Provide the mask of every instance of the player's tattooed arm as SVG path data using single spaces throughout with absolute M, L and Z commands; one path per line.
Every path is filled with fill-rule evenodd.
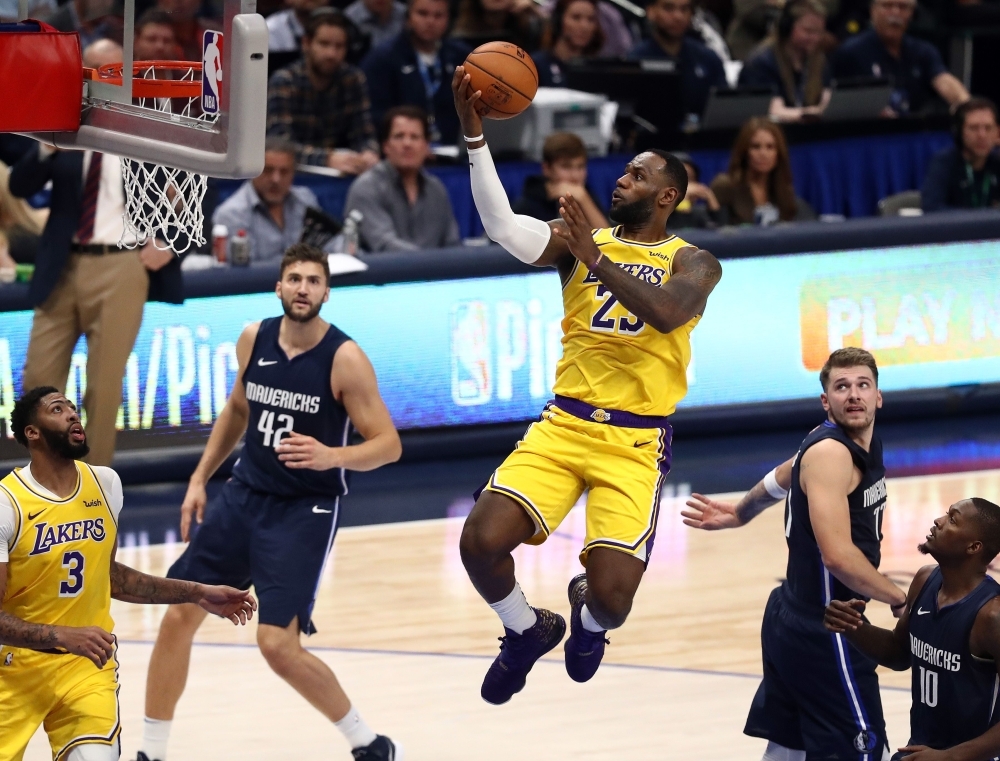
M 903 671 L 910 668 L 909 627 L 910 609 L 934 567 L 926 566 L 919 570 L 912 580 L 907 596 L 905 606 L 894 628 L 890 630 L 875 626 L 866 621 L 862 615 L 867 605 L 863 600 L 833 601 L 827 606 L 824 618 L 824 625 L 830 632 L 842 634 L 860 650 L 881 665 L 894 670 Z
M 600 281 L 626 309 L 645 323 L 662 333 L 669 333 L 704 312 L 709 295 L 722 277 L 722 266 L 710 252 L 692 247 L 687 247 L 678 251 L 672 261 L 670 278 L 664 285 L 653 285 L 630 274 L 602 255 L 594 240 L 589 223 L 578 201 L 571 196 L 561 198 L 560 214 L 564 222 L 554 224 L 552 232 L 567 243 L 570 252 L 594 273 Z
M 249 592 L 230 587 L 199 584 L 193 582 L 157 577 L 142 573 L 120 563 L 113 557 L 110 572 L 112 598 L 126 602 L 144 604 L 171 604 L 192 603 L 215 615 L 228 619 L 237 625 L 244 624 L 252 618 L 253 611 L 258 607 L 256 601 Z

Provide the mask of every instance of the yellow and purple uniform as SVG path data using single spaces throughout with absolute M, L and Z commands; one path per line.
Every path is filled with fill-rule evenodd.
M 563 283 L 563 356 L 557 366 L 553 400 L 525 434 L 516 449 L 494 473 L 485 488 L 516 500 L 531 516 L 538 530 L 530 543 L 541 544 L 563 519 L 584 491 L 588 490 L 585 546 L 580 556 L 583 563 L 592 547 L 609 547 L 648 560 L 657 522 L 661 484 L 670 468 L 672 431 L 667 418 L 687 392 L 687 369 L 691 356 L 690 336 L 699 316 L 669 333 L 661 333 L 628 312 L 594 274 L 577 262 Z M 670 280 L 675 253 L 690 244 L 674 236 L 650 245 L 621 238 L 619 228 L 595 230 L 594 239 L 605 257 L 638 278 L 658 287 Z
M 112 632 L 110 567 L 117 536 L 117 510 L 120 506 L 120 482 L 110 468 L 99 469 L 110 476 L 103 480 L 89 465 L 77 462 L 78 486 L 70 496 L 61 499 L 41 488 L 26 469 L 17 469 L 0 481 L 0 503 L 8 577 L 6 591 L 0 606 L 5 613 L 31 623 L 75 627 L 98 626 Z M 117 660 L 113 655 L 101 670 L 85 657 L 54 651 L 38 651 L 0 645 L 0 761 L 20 761 L 32 736 L 40 725 L 44 725 L 55 761 L 62 759 L 75 747 L 88 743 L 116 745 L 120 731 L 118 703 Z M 110 494 L 112 478 L 118 494 Z

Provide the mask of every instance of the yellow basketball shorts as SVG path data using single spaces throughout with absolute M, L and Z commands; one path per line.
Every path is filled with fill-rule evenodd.
M 28 743 L 41 724 L 50 741 L 54 761 L 62 761 L 75 747 L 89 743 L 111 745 L 118 743 L 120 729 L 116 654 L 101 670 L 82 656 L 45 653 L 18 648 L 0 647 L 0 761 L 21 761 Z
M 533 519 L 537 529 L 529 544 L 542 544 L 559 525 L 586 489 L 586 539 L 580 558 L 584 566 L 591 548 L 604 547 L 628 553 L 647 563 L 655 536 L 661 489 L 670 468 L 672 430 L 666 418 L 634 415 L 619 411 L 598 409 L 577 400 L 558 397 L 543 412 L 540 420 L 530 426 L 514 451 L 492 475 L 484 489 L 505 495 L 521 505 Z

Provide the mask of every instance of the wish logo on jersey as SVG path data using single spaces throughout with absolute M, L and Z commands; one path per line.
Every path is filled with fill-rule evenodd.
M 621 268 L 634 277 L 656 286 L 660 286 L 663 282 L 667 270 L 646 264 L 630 263 L 615 263 Z M 582 280 L 583 284 L 599 283 L 600 281 L 595 273 L 591 272 Z
M 99 542 L 103 541 L 106 535 L 103 518 L 97 518 L 75 521 L 51 526 L 44 522 L 40 522 L 35 526 L 36 534 L 35 544 L 29 556 L 47 553 L 54 546 L 90 539 Z

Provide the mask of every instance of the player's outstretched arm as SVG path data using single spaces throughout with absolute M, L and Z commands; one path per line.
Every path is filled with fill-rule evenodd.
M 242 332 L 236 344 L 238 367 L 235 381 L 228 399 L 214 424 L 203 454 L 189 481 L 188 488 L 181 507 L 181 539 L 189 542 L 192 519 L 201 524 L 207 499 L 206 484 L 238 444 L 246 430 L 249 418 L 249 408 L 242 379 L 250 358 L 260 323 L 256 322 L 246 327 Z
M 0 645 L 43 651 L 61 651 L 85 657 L 92 661 L 98 668 L 102 668 L 114 652 L 114 637 L 99 627 L 71 627 L 32 623 L 0 610 Z M 8 563 L 0 563 L 0 601 L 5 597 L 8 578 Z
M 907 746 L 899 750 L 914 754 L 906 756 L 906 761 L 988 761 L 1000 755 L 1000 724 L 996 724 L 979 736 L 944 751 L 938 751 L 922 746 Z M 981 608 L 970 634 L 970 648 L 974 656 L 993 661 L 1000 676 L 1000 598 L 995 598 Z
M 704 312 L 709 296 L 722 277 L 722 266 L 710 252 L 692 247 L 682 249 L 674 256 L 670 279 L 661 286 L 655 286 L 630 274 L 603 256 L 593 239 L 591 228 L 582 207 L 577 199 L 571 196 L 561 198 L 560 213 L 564 222 L 554 224 L 554 233 L 566 242 L 572 254 L 596 275 L 626 309 L 661 333 L 669 333 Z
M 500 180 L 488 147 L 483 137 L 482 120 L 475 106 L 481 95 L 481 91 L 471 91 L 470 78 L 462 66 L 458 66 L 453 76 L 452 91 L 465 138 L 481 138 L 467 143 L 469 154 L 472 193 L 487 235 L 519 260 L 537 266 L 554 266 L 567 257 L 569 252 L 565 243 L 552 233 L 549 223 L 524 215 L 515 215 Z
M 789 459 L 770 472 L 736 503 L 715 500 L 694 492 L 686 502 L 687 509 L 681 511 L 684 525 L 705 530 L 716 530 L 743 526 L 762 512 L 783 498 L 790 487 L 793 459 Z
M 375 371 L 362 349 L 351 340 L 342 345 L 335 355 L 331 375 L 331 389 L 334 395 L 344 406 L 352 423 L 364 440 L 361 444 L 338 447 L 328 447 L 312 437 L 294 433 L 282 439 L 276 450 L 279 458 L 288 468 L 322 470 L 337 468 L 360 471 L 369 471 L 398 460 L 402 452 L 400 438 L 379 391 Z
M 110 573 L 112 598 L 125 602 L 143 604 L 168 604 L 195 603 L 210 613 L 228 619 L 237 625 L 246 624 L 252 617 L 253 612 L 257 607 L 256 599 L 248 592 L 225 586 L 216 586 L 152 576 L 135 570 L 116 561 L 113 556 Z
M 808 497 L 810 521 L 825 567 L 838 579 L 857 593 L 889 604 L 897 616 L 901 613 L 907 597 L 895 584 L 880 573 L 853 542 L 848 501 L 854 470 L 853 460 L 846 446 L 834 439 L 825 439 L 810 447 L 801 458 L 800 471 L 801 484 Z
M 926 566 L 918 571 L 911 583 L 906 600 L 906 605 L 892 631 L 869 624 L 862 616 L 867 604 L 863 600 L 833 601 L 827 606 L 824 617 L 824 624 L 828 631 L 842 634 L 859 649 L 881 665 L 897 671 L 907 670 L 910 666 L 910 655 L 908 629 L 910 610 L 934 567 Z

